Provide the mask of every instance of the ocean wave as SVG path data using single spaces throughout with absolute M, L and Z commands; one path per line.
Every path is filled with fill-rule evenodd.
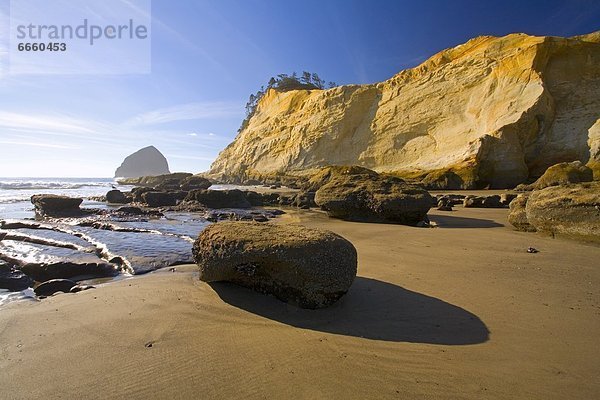
M 112 184 L 108 182 L 80 182 L 76 183 L 70 182 L 26 182 L 6 182 L 0 181 L 0 190 L 32 190 L 51 189 L 74 190 L 86 187 L 108 187 Z

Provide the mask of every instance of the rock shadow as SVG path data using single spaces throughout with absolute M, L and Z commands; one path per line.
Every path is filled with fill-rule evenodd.
M 439 228 L 486 228 L 503 227 L 504 225 L 496 222 L 492 220 L 472 218 L 452 216 L 450 215 L 428 215 L 429 219 L 437 224 Z
M 271 296 L 263 295 L 227 282 L 218 282 L 209 284 L 222 300 L 233 306 L 263 317 L 296 327 L 311 330 L 374 340 L 449 345 L 471 345 L 486 342 L 489 337 L 489 332 L 485 324 L 475 315 L 462 308 L 432 297 L 408 290 L 396 285 L 370 278 L 357 277 L 350 290 L 344 297 L 331 307 L 319 310 L 305 310 L 284 303 Z

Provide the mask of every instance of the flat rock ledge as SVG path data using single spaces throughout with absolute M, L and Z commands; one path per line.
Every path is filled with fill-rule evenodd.
M 50 194 L 40 194 L 31 196 L 31 202 L 35 208 L 36 214 L 44 216 L 68 216 L 78 214 L 80 211 L 80 206 L 83 200 L 82 198 L 71 198 L 67 196 L 63 196 Z
M 194 245 L 193 252 L 194 259 L 199 267 L 201 280 L 207 282 L 227 281 L 266 294 L 271 294 L 283 301 L 305 308 L 314 309 L 326 307 L 334 303 L 346 293 L 352 284 L 357 272 L 357 251 L 349 241 L 338 235 L 329 231 L 309 228 L 297 225 L 279 225 L 248 222 L 219 222 L 208 227 L 199 236 Z

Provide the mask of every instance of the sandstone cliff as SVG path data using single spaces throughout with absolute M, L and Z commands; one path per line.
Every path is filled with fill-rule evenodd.
M 451 181 L 464 188 L 487 187 L 504 188 L 539 177 L 548 166 L 561 162 L 579 160 L 597 169 L 600 165 L 600 32 L 571 38 L 530 36 L 523 34 L 513 34 L 503 37 L 478 37 L 454 48 L 442 51 L 415 68 L 402 71 L 387 81 L 370 85 L 348 85 L 326 90 L 299 90 L 280 92 L 271 89 L 261 100 L 248 125 L 218 157 L 211 167 L 210 174 L 231 179 L 280 173 L 303 175 L 325 165 L 359 165 L 378 171 L 432 181 Z

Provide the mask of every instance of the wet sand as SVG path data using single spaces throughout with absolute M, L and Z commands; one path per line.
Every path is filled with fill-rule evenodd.
M 359 275 L 349 293 L 330 309 L 316 311 L 300 310 L 269 297 L 227 284 L 208 285 L 197 280 L 194 266 L 177 267 L 177 272 L 161 271 L 74 294 L 56 296 L 42 301 L 11 304 L 0 311 L 0 399 L 76 398 L 98 399 L 115 398 L 140 399 L 156 398 L 349 399 L 591 399 L 600 397 L 600 349 L 597 342 L 600 329 L 600 247 L 512 231 L 506 220 L 507 210 L 457 208 L 454 213 L 432 211 L 430 218 L 440 226 L 434 229 L 334 221 L 320 212 L 290 212 L 275 223 L 298 222 L 335 231 L 353 242 L 359 253 Z M 540 250 L 536 255 L 525 252 L 530 245 Z

